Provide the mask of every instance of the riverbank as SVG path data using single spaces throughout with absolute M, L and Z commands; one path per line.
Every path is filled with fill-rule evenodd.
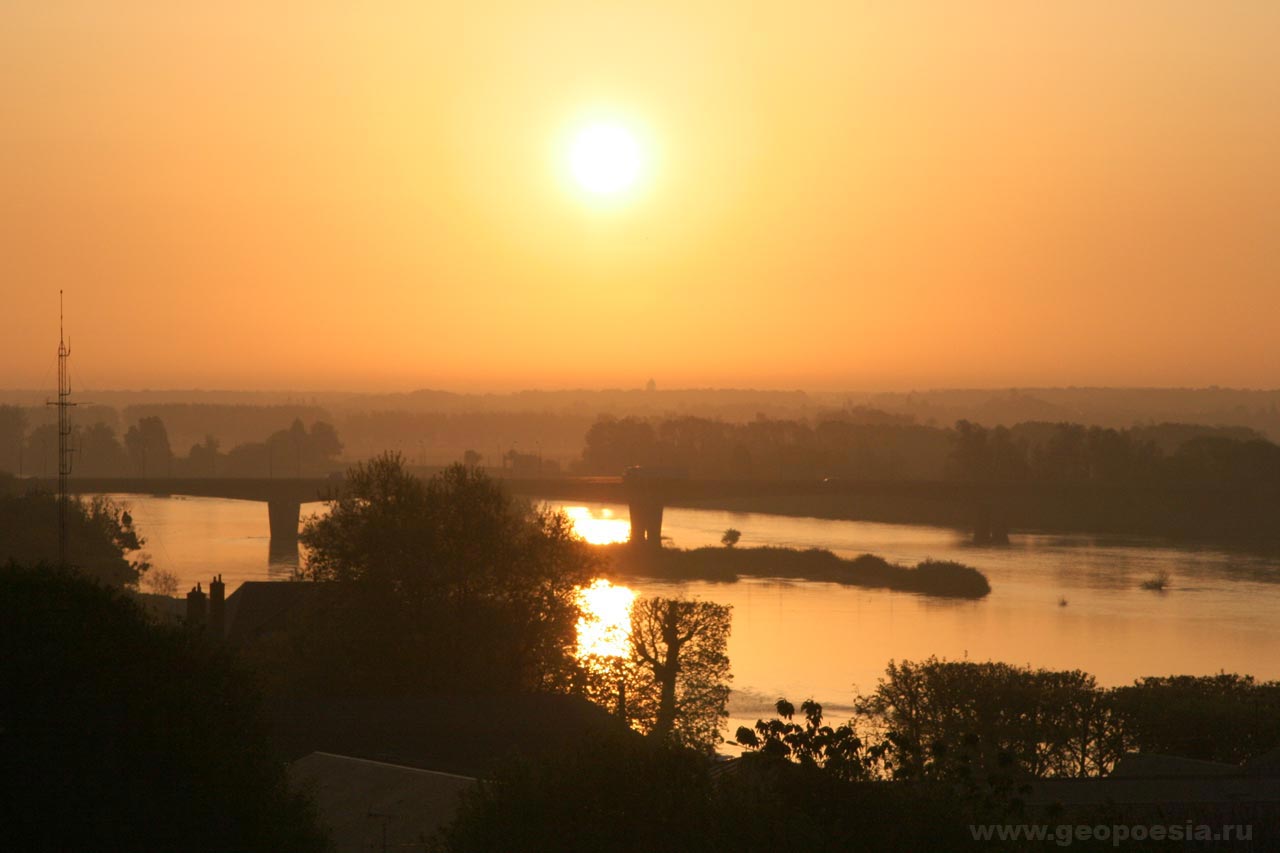
M 1270 553 L 1280 547 L 1280 529 L 1273 521 L 1280 516 L 1280 489 L 1235 490 L 1212 486 L 1109 486 L 1104 484 L 1072 483 L 1049 488 L 1014 486 L 992 496 L 988 509 L 1000 526 L 1007 531 L 1145 537 L 1179 544 L 1244 549 Z M 972 534 L 977 516 L 974 504 L 943 494 L 919 494 L 908 491 L 867 494 L 816 493 L 812 494 L 726 496 L 713 499 L 670 501 L 667 508 L 704 509 L 794 517 L 947 527 Z
M 977 599 L 989 595 L 991 588 L 985 575 L 975 568 L 951 561 L 926 560 L 912 567 L 892 563 L 879 556 L 866 554 L 850 559 L 840 557 L 828 550 L 769 547 L 722 547 L 642 549 L 623 544 L 596 546 L 606 556 L 611 570 L 621 577 L 732 583 L 744 576 L 792 579 L 912 592 L 939 597 Z

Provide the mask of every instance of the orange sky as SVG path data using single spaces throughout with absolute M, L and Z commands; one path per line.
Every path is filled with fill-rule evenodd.
M 58 288 L 66 288 L 77 375 L 91 387 L 349 388 L 638 386 L 652 376 L 664 387 L 715 385 L 868 389 L 960 385 L 1280 385 L 1280 4 L 1268 0 L 1080 2 L 675 2 L 341 3 L 226 0 L 204 3 L 8 0 L 0 10 L 0 255 L 4 259 L 0 387 L 52 386 Z M 590 115 L 613 115 L 639 129 L 652 162 L 642 187 L 622 202 L 594 202 L 564 178 L 565 134 Z

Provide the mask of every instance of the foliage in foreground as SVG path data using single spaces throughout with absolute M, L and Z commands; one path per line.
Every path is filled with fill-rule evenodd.
M 1126 753 L 1165 754 L 1238 765 L 1280 746 L 1280 682 L 1257 683 L 1250 677 L 1229 674 L 1140 679 L 1132 685 L 1103 689 L 1087 672 L 1034 669 L 995 662 L 929 660 L 890 662 L 874 693 L 858 698 L 856 720 L 834 728 L 822 725 L 822 706 L 808 699 L 801 707 L 805 723 L 792 722 L 794 708 L 783 699 L 777 704 L 778 718 L 738 729 L 737 742 L 751 749 L 806 764 L 836 767 L 843 778 L 954 779 L 1013 771 L 1026 778 L 1086 778 L 1106 775 Z
M 301 576 L 313 582 L 307 601 L 280 636 L 256 643 L 251 653 L 262 668 L 276 674 L 278 690 L 297 695 L 374 695 L 403 696 L 454 693 L 576 692 L 616 712 L 637 728 L 660 740 L 711 751 L 718 742 L 728 691 L 729 608 L 714 603 L 644 598 L 634 606 L 631 658 L 578 659 L 579 590 L 598 572 L 600 553 L 576 536 L 566 516 L 518 503 L 496 482 L 474 467 L 455 465 L 425 482 L 409 473 L 401 457 L 389 453 L 352 469 L 326 515 L 308 519 L 301 538 L 310 551 Z
M 327 847 L 306 802 L 288 790 L 283 763 L 272 759 L 253 684 L 227 652 L 182 629 L 155 624 L 126 596 L 65 569 L 10 565 L 0 569 L 0 705 L 0 761 L 8 786 L 0 811 L 6 841 L 17 849 L 148 850 L 321 850 Z
M 91 499 L 69 498 L 67 506 L 68 542 L 68 563 L 87 576 L 113 586 L 136 585 L 150 565 L 136 554 L 145 542 L 138 533 L 126 508 L 103 495 Z M 11 560 L 20 564 L 55 563 L 58 557 L 58 500 L 55 494 L 32 492 L 24 495 L 0 495 L 0 561 Z
M 954 804 L 929 792 L 878 784 L 861 787 L 789 764 L 746 759 L 730 772 L 696 753 L 662 745 L 650 739 L 635 738 L 627 742 L 595 741 L 546 763 L 515 765 L 471 794 L 454 823 L 437 840 L 435 851 L 454 853 L 489 851 L 619 851 L 774 851 L 778 850 L 857 851 L 946 849 L 945 841 L 960 841 Z
M 891 663 L 875 694 L 862 700 L 859 720 L 831 725 L 818 702 L 777 702 L 777 717 L 738 730 L 737 739 L 748 750 L 739 761 L 724 763 L 644 737 L 621 742 L 594 741 L 545 763 L 514 765 L 470 795 L 455 822 L 436 840 L 437 851 L 723 851 L 1038 850 L 1045 842 L 974 841 L 970 825 L 1178 823 L 1230 819 L 1213 806 L 1157 807 L 1113 805 L 1080 806 L 1069 814 L 1054 804 L 1032 805 L 1027 796 L 1036 777 L 1102 775 L 1125 749 L 1231 761 L 1260 755 L 1280 742 L 1278 686 L 1238 676 L 1142 679 L 1132 686 L 1106 690 L 1085 673 L 1036 670 L 999 663 L 929 661 Z M 1246 812 L 1262 833 L 1273 832 L 1274 808 Z M 1128 850 L 1166 849 L 1138 842 L 1125 845 Z M 1076 843 L 1078 849 L 1112 849 L 1106 844 Z
M 328 514 L 308 519 L 301 538 L 310 552 L 302 576 L 319 582 L 311 607 L 297 626 L 287 665 L 297 672 L 301 689 L 330 694 L 374 693 L 408 695 L 445 691 L 568 690 L 575 672 L 576 590 L 592 576 L 596 560 L 588 546 L 575 536 L 567 517 L 519 504 L 481 471 L 458 464 L 425 482 L 409 474 L 401 456 L 387 454 L 353 468 Z
M 726 651 L 731 622 L 731 609 L 728 605 L 674 598 L 643 597 L 636 602 L 631 615 L 631 644 L 636 676 L 628 691 L 631 696 L 627 709 L 629 722 L 658 740 L 710 753 L 721 740 L 720 729 L 728 713 L 726 708 L 730 692 L 729 660 Z

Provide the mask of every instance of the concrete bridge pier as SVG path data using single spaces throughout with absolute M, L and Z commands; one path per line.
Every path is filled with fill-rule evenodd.
M 296 549 L 298 538 L 298 533 L 301 505 L 301 501 L 284 498 L 273 498 L 268 501 L 268 510 L 270 530 L 271 548 L 277 550 L 282 546 L 291 544 Z
M 630 524 L 630 541 L 631 545 L 653 548 L 660 548 L 664 506 L 662 500 L 652 497 L 633 497 L 629 502 Z
M 292 541 L 283 543 L 275 539 L 271 539 L 269 543 L 268 560 L 267 564 L 269 577 L 276 579 L 280 578 L 287 579 L 295 573 L 300 567 L 300 557 L 299 544 L 296 538 Z
M 990 500 L 984 500 L 977 503 L 972 542 L 976 545 L 1005 545 L 1009 544 L 1007 517 L 1005 511 L 997 502 Z

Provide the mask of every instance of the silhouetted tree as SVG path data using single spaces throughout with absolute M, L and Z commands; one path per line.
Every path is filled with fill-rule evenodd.
M 254 442 L 237 445 L 227 452 L 221 468 L 223 474 L 230 477 L 264 477 L 274 473 L 266 442 Z
M 1170 479 L 1181 482 L 1237 489 L 1251 489 L 1272 486 L 1280 480 L 1280 446 L 1262 440 L 1240 441 L 1214 436 L 1202 436 L 1186 441 L 1169 461 L 1168 468 Z
M 1101 774 L 1123 753 L 1121 731 L 1092 675 L 1078 671 L 1037 670 L 994 662 L 946 661 L 930 658 L 921 662 L 890 662 L 874 693 L 860 700 L 860 712 L 878 723 L 881 732 L 895 741 L 895 776 L 910 778 L 975 778 L 985 772 L 1004 772 L 1015 766 L 1034 776 L 1081 776 Z
M 58 433 L 56 424 L 46 423 L 35 427 L 28 434 L 23 455 L 23 466 L 26 474 L 48 477 L 58 476 Z
M 1221 673 L 1213 676 L 1177 676 L 1140 678 L 1133 684 L 1112 689 L 1106 699 L 1122 723 L 1126 749 L 1139 752 L 1174 755 L 1226 763 L 1239 764 L 1280 746 L 1280 682 L 1257 683 L 1251 676 Z
M 625 418 L 621 420 L 606 416 L 597 421 L 587 432 L 583 452 L 583 462 L 588 471 L 603 473 L 620 474 L 630 466 L 655 464 L 659 461 L 653 427 L 647 421 L 637 418 Z
M 266 443 L 270 460 L 271 473 L 275 476 L 293 476 L 302 477 L 304 461 L 307 455 L 307 430 L 300 419 L 295 419 L 288 429 L 279 431 L 269 436 Z
M 849 723 L 824 725 L 822 705 L 809 699 L 797 709 L 784 699 L 776 704 L 777 717 L 738 729 L 738 741 L 746 750 L 740 760 L 720 767 L 650 737 L 638 742 L 589 742 L 546 763 L 515 766 L 472 794 L 435 849 L 455 852 L 495 850 L 802 850 L 843 851 L 983 849 L 1004 851 L 1043 848 L 1043 842 L 976 841 L 970 831 L 974 825 L 1061 822 L 1061 805 L 1037 806 L 1027 801 L 1028 776 L 1098 776 L 1127 748 L 1238 762 L 1267 751 L 1277 727 L 1280 684 L 1255 685 L 1251 679 L 1232 675 L 1143 679 L 1132 687 L 1104 690 L 1083 673 L 1045 671 L 994 663 L 929 661 L 889 665 L 885 682 L 862 708 L 870 740 Z M 1132 822 L 1140 811 L 1100 809 L 1074 813 L 1091 821 Z
M 851 722 L 834 727 L 823 724 L 823 706 L 811 699 L 802 703 L 803 724 L 794 722 L 795 706 L 784 699 L 779 699 L 775 706 L 778 717 L 770 720 L 758 720 L 754 728 L 738 727 L 735 739 L 739 745 L 764 755 L 787 759 L 801 765 L 822 769 L 836 778 L 851 781 L 874 778 L 876 766 L 884 750 L 866 749 Z
M 211 477 L 217 476 L 221 454 L 219 449 L 220 445 L 218 439 L 212 435 L 206 435 L 204 442 L 192 446 L 188 454 L 186 466 L 189 474 L 196 476 Z
M 254 686 L 225 651 L 178 627 L 161 627 L 121 594 L 75 574 L 46 566 L 25 569 L 12 564 L 0 569 L 0 712 L 0 769 L 7 782 L 0 809 L 6 848 L 26 850 L 320 851 L 328 847 L 307 803 L 288 789 L 283 762 L 274 756 L 266 737 Z
M 732 439 L 734 426 L 723 421 L 687 416 L 662 420 L 657 427 L 660 461 L 665 465 L 684 469 L 693 474 L 732 474 L 735 444 Z
M 127 430 L 124 439 L 124 444 L 138 476 L 168 476 L 171 472 L 171 467 L 173 456 L 165 426 L 159 417 L 150 416 L 142 418 Z
M 957 422 L 951 434 L 952 449 L 949 461 L 952 478 L 975 482 L 1013 482 L 1025 479 L 1028 475 L 1027 446 L 1008 429 L 1000 426 L 990 430 L 965 420 Z
M 316 421 L 306 428 L 301 419 L 295 419 L 289 428 L 271 433 L 265 441 L 238 444 L 225 454 L 220 452 L 220 444 L 214 436 L 208 434 L 203 443 L 193 446 L 185 462 L 187 472 L 194 476 L 261 477 L 305 477 L 330 473 L 343 446 L 334 427 L 325 421 Z
M 174 573 L 168 570 L 152 568 L 145 575 L 145 586 L 152 594 L 173 597 L 178 595 L 180 586 L 179 577 Z
M 1091 427 L 1087 433 L 1088 452 L 1090 460 L 1090 477 L 1095 480 L 1111 483 L 1140 483 L 1150 481 L 1156 472 L 1160 457 L 1158 449 L 1152 441 L 1140 439 L 1128 432 Z
M 327 649 L 319 676 L 332 689 L 378 689 L 408 692 L 454 689 L 567 689 L 573 678 L 577 615 L 576 588 L 590 578 L 596 559 L 565 516 L 517 503 L 483 472 L 457 464 L 425 482 L 409 474 L 399 454 L 386 454 L 349 470 L 341 494 L 330 502 L 330 512 L 307 520 L 301 539 L 309 551 L 303 576 L 328 583 L 319 590 L 322 607 L 314 624 L 314 641 Z
M 1040 478 L 1053 482 L 1075 482 L 1086 481 L 1091 478 L 1092 468 L 1089 450 L 1088 431 L 1080 424 L 1064 424 L 1057 427 L 1046 442 L 1036 448 L 1032 462 Z
M 117 437 L 114 429 L 106 423 L 96 422 L 83 429 L 76 429 L 73 441 L 77 451 L 74 462 L 74 469 L 77 474 L 87 476 L 119 476 L 128 474 L 130 466 L 129 458 Z
M 659 465 L 682 469 L 698 477 L 843 478 L 867 480 L 948 479 L 995 484 L 1034 481 L 1050 483 L 1105 483 L 1113 485 L 1177 484 L 1262 490 L 1280 478 L 1280 448 L 1248 429 L 1180 424 L 1164 424 L 1119 430 L 1065 423 L 1032 422 L 990 428 L 962 419 L 951 430 L 916 424 L 906 417 L 868 411 L 848 410 L 825 414 L 815 420 L 773 420 L 762 415 L 750 422 L 738 423 L 688 416 L 650 420 L 604 416 L 589 428 L 578 469 L 585 473 L 618 474 L 631 465 Z
M 26 436 L 27 420 L 26 412 L 20 407 L 0 404 L 0 471 L 16 474 L 20 473 L 22 451 Z
M 144 543 L 125 508 L 103 495 L 90 499 L 69 498 L 67 518 L 68 528 L 68 564 L 87 576 L 112 586 L 135 585 L 149 566 L 137 552 Z M 21 563 L 57 562 L 58 556 L 58 503 L 55 495 L 37 492 L 19 496 L 0 496 L 0 561 L 12 560 Z
M 336 431 L 329 423 L 321 421 L 314 422 L 308 430 L 300 419 L 295 419 L 288 429 L 275 432 L 266 441 L 270 472 L 276 476 L 303 476 L 319 472 L 329 467 L 343 448 Z
M 617 742 L 592 740 L 541 763 L 512 766 L 465 797 L 458 816 L 429 850 L 452 853 L 598 851 L 684 853 L 688 851 L 758 851 L 801 850 L 822 853 L 868 853 L 872 851 L 990 849 L 973 841 L 967 825 L 1001 817 L 962 799 L 960 790 L 851 781 L 823 767 L 793 763 L 772 755 L 748 754 L 718 774 L 708 757 L 647 739 Z
M 314 421 L 308 430 L 307 453 L 308 461 L 314 465 L 326 465 L 332 462 L 342 452 L 343 446 L 333 425 L 325 421 Z
M 721 739 L 720 730 L 727 713 L 729 662 L 726 652 L 732 610 L 728 605 L 674 598 L 640 597 L 633 606 L 631 618 L 632 654 L 638 673 L 635 683 L 628 688 L 628 714 L 641 729 L 656 739 L 710 752 Z
M 734 547 L 740 540 L 741 536 L 741 532 L 734 528 L 728 528 L 721 537 L 721 544 L 728 548 Z

